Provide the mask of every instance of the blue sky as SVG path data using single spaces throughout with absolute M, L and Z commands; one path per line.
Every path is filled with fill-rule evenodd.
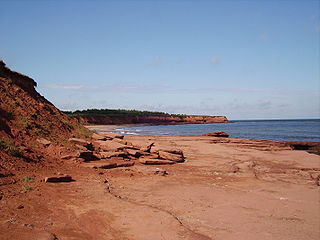
M 118 108 L 163 111 L 173 113 L 216 115 L 225 115 L 231 119 L 320 118 L 319 95 L 320 36 L 319 1 L 304 0 L 280 1 L 262 0 L 240 1 L 133 1 L 48 1 L 10 1 L 0 0 L 1 16 L 0 57 L 13 69 L 28 75 L 36 80 L 38 84 L 37 90 L 60 109 L 67 110 L 94 108 Z

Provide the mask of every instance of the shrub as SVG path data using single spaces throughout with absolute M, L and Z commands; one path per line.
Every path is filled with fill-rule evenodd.
M 22 186 L 22 189 L 26 191 L 32 191 L 33 189 L 33 187 L 31 186 Z
M 22 158 L 24 155 L 23 151 L 19 149 L 18 148 L 14 143 L 10 141 L 5 139 L 1 139 L 0 142 L 0 150 L 4 149 L 5 150 L 12 156 Z
M 33 177 L 29 176 L 27 176 L 23 178 L 24 182 L 26 182 L 30 183 L 35 181 Z

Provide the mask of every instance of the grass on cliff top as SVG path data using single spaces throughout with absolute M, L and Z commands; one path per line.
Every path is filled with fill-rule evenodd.
M 196 115 L 176 114 L 171 114 L 163 112 L 149 111 L 130 110 L 122 109 L 89 109 L 85 110 L 67 111 L 64 111 L 64 113 L 71 116 L 92 115 L 96 115 L 111 116 L 109 117 L 116 116 L 164 116 L 181 117 L 194 116 L 192 117 L 201 116 L 209 116 L 207 115 Z

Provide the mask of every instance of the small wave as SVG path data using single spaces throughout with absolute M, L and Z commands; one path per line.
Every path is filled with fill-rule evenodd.
M 137 133 L 131 132 L 126 132 L 122 134 L 133 135 L 139 135 Z

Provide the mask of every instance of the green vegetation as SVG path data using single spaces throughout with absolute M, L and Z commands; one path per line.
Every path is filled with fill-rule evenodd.
M 24 182 L 31 183 L 35 181 L 34 178 L 30 176 L 27 176 L 23 178 Z
M 6 150 L 10 155 L 15 157 L 22 158 L 24 155 L 23 151 L 18 148 L 15 144 L 8 140 L 2 139 L 0 141 L 0 150 Z
M 189 115 L 181 114 L 171 114 L 163 112 L 142 111 L 136 110 L 115 109 L 114 109 L 89 109 L 85 110 L 78 110 L 71 112 L 73 111 L 64 111 L 64 113 L 69 115 L 72 116 L 90 115 L 94 115 L 113 116 L 162 116 L 169 116 L 182 117 L 187 116 Z
M 26 191 L 32 191 L 33 189 L 33 187 L 31 186 L 22 186 L 22 189 Z

